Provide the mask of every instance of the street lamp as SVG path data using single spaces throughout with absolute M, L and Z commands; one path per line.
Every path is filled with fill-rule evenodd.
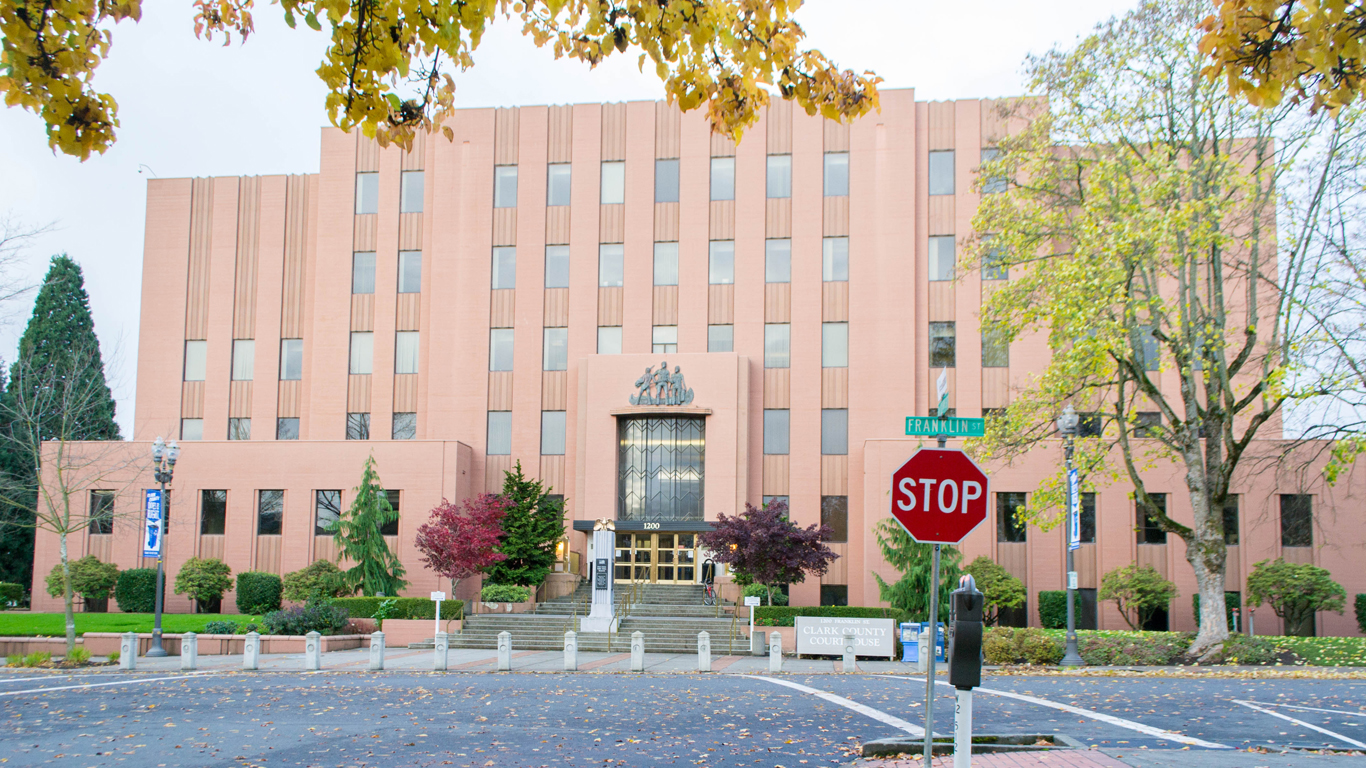
M 173 440 L 167 445 L 159 435 L 154 441 L 152 450 L 154 477 L 161 487 L 162 519 L 162 529 L 157 561 L 157 572 L 155 589 L 154 625 L 151 646 L 145 656 L 150 657 L 163 657 L 168 655 L 162 645 L 162 624 L 164 577 L 163 565 L 166 545 L 165 536 L 168 525 L 168 510 L 166 486 L 172 479 L 174 468 L 180 452 L 177 443 Z
M 1075 585 L 1073 581 L 1075 570 L 1071 536 L 1072 518 L 1074 506 L 1072 475 L 1073 469 L 1073 441 L 1078 432 L 1080 418 L 1070 403 L 1057 421 L 1057 428 L 1064 438 L 1064 453 L 1067 472 L 1066 483 L 1066 523 L 1063 527 L 1066 553 L 1067 626 L 1065 655 L 1060 662 L 1062 666 L 1084 666 L 1084 660 L 1079 656 L 1075 623 Z

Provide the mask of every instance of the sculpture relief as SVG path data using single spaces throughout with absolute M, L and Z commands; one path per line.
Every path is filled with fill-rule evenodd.
M 651 405 L 684 406 L 690 404 L 693 399 L 693 390 L 687 388 L 680 367 L 675 366 L 671 375 L 666 361 L 663 361 L 657 370 L 653 367 L 647 367 L 644 374 L 634 383 L 638 393 L 629 397 L 630 405 Z

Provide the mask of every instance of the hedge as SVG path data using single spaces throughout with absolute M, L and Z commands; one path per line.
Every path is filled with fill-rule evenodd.
M 119 573 L 115 588 L 115 599 L 120 611 L 127 613 L 150 613 L 155 610 L 156 570 L 152 568 L 133 568 Z M 163 580 L 162 588 L 163 598 L 165 585 Z
M 330 605 L 347 609 L 351 618 L 374 618 L 382 603 L 392 600 L 393 606 L 384 618 L 403 619 L 435 619 L 436 603 L 428 598 L 412 597 L 349 597 L 347 598 L 335 598 L 327 601 Z M 460 619 L 463 615 L 463 600 L 445 600 L 442 606 L 442 617 L 449 619 Z
M 281 604 L 282 580 L 280 576 L 272 573 L 247 571 L 238 574 L 236 582 L 236 605 L 241 613 L 255 615 L 268 613 L 279 609 Z
M 0 582 L 0 610 L 7 610 L 13 603 L 15 607 L 22 603 L 25 590 L 23 585 L 15 583 Z
M 811 606 L 801 607 L 761 606 L 754 609 L 754 624 L 762 626 L 794 626 L 796 616 L 817 617 L 862 618 L 889 618 L 898 622 L 909 621 L 908 614 L 891 608 L 848 606 Z
M 1356 594 L 1354 601 L 1354 608 L 1356 620 L 1360 631 L 1366 634 L 1366 594 Z
M 1067 591 L 1039 591 L 1038 596 L 1038 610 L 1041 626 L 1047 629 L 1058 629 L 1066 627 L 1067 611 Z

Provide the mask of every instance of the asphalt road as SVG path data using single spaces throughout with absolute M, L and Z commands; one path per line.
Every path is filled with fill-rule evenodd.
M 713 675 L 328 673 L 212 673 L 187 678 L 163 674 L 38 675 L 0 672 L 0 763 L 10 766 L 57 764 L 75 766 L 505 766 L 582 765 L 829 766 L 851 762 L 864 740 L 901 735 L 923 724 L 923 679 L 851 675 Z M 1349 747 L 1366 741 L 1366 680 L 1207 680 L 1140 678 L 988 677 L 984 688 L 1025 698 L 979 692 L 974 707 L 977 733 L 1061 733 L 1102 748 L 1135 750 L 1309 746 Z M 952 730 L 953 690 L 940 685 L 935 730 Z

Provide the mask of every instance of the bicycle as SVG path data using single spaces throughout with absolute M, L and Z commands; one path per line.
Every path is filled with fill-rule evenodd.
M 715 573 L 716 567 L 714 562 L 709 558 L 702 563 L 702 581 L 704 586 L 703 599 L 704 605 L 709 606 L 713 606 L 717 604 L 717 594 L 714 585 Z
M 714 585 L 710 583 L 704 584 L 703 601 L 704 605 L 709 606 L 715 606 L 717 599 L 717 595 Z

